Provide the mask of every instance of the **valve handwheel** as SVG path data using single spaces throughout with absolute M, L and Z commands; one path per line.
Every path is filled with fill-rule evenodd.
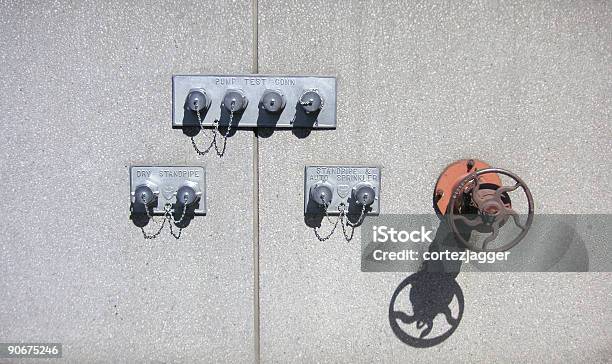
M 495 252 L 506 251 L 520 242 L 526 235 L 533 221 L 534 210 L 531 192 L 523 180 L 510 171 L 498 168 L 485 168 L 470 173 L 462 178 L 456 185 L 450 197 L 445 215 L 451 230 L 457 239 L 472 251 Z M 521 223 L 519 214 L 512 207 L 508 192 L 518 191 L 519 187 L 527 197 L 528 207 L 528 215 L 525 223 Z M 511 219 L 521 232 L 510 241 L 495 247 L 488 248 L 489 243 L 496 239 L 502 226 Z M 513 179 L 516 183 L 511 186 L 494 185 L 493 189 L 489 183 L 482 183 L 482 180 L 486 180 L 489 174 L 504 175 Z M 490 233 L 479 245 L 464 236 L 465 231 L 459 229 L 459 224 L 471 229 L 483 232 Z

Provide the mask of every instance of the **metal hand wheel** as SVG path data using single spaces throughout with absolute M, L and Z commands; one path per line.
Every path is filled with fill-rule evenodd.
M 533 221 L 534 210 L 531 192 L 523 180 L 513 173 L 504 169 L 494 168 L 486 168 L 471 173 L 464 177 L 456 186 L 450 198 L 446 215 L 451 230 L 459 241 L 472 251 L 497 252 L 509 250 L 521 241 L 527 233 Z M 512 207 L 508 196 L 509 192 L 515 191 L 520 188 L 525 193 L 528 203 L 528 214 L 526 222 L 521 224 L 519 215 Z M 500 229 L 511 217 L 515 225 L 520 229 L 520 233 L 510 241 L 494 248 L 488 248 L 489 244 L 498 237 Z M 517 182 L 512 186 L 500 186 L 496 189 L 482 188 L 481 180 L 483 176 L 488 174 L 499 174 L 508 176 Z M 465 238 L 465 230 L 459 230 L 458 222 L 472 229 L 491 233 L 484 240 L 481 245 L 477 245 L 468 238 Z M 466 212 L 470 209 L 474 210 L 473 219 L 467 219 Z

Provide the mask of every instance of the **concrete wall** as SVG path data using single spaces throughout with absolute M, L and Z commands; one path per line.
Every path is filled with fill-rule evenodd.
M 474 3 L 318 1 L 258 1 L 258 44 L 253 44 L 251 1 L 138 3 L 105 5 L 100 2 L 65 4 L 6 4 L 2 16 L 1 100 L 0 177 L 7 197 L 1 211 L 0 341 L 63 341 L 67 361 L 255 361 L 259 339 L 261 362 L 484 361 L 602 362 L 610 357 L 612 289 L 609 273 L 521 274 L 462 273 L 456 278 L 465 296 L 465 314 L 456 332 L 442 344 L 428 349 L 417 349 L 400 342 L 389 328 L 388 309 L 392 293 L 407 273 L 360 273 L 360 238 L 348 243 L 337 237 L 321 244 L 304 223 L 302 204 L 304 164 L 346 164 L 382 166 L 383 213 L 430 213 L 432 188 L 442 168 L 457 158 L 476 157 L 520 174 L 532 188 L 538 213 L 610 213 L 610 165 L 611 3 L 481 2 Z M 302 139 L 285 130 L 259 140 L 255 154 L 253 132 L 240 131 L 230 140 L 225 158 L 196 157 L 182 132 L 170 129 L 170 76 L 175 73 L 249 73 L 255 49 L 261 73 L 325 74 L 338 76 L 338 128 L 334 131 L 316 131 Z M 128 218 L 128 166 L 136 164 L 194 164 L 207 166 L 209 216 L 195 219 L 179 241 L 169 238 L 146 242 Z M 254 304 L 255 263 L 259 265 L 259 304 Z
M 193 153 L 187 138 L 178 130 L 171 130 L 171 75 L 176 73 L 251 72 L 252 46 L 251 2 L 195 3 L 191 1 L 115 2 L 92 1 L 68 3 L 3 3 L 1 16 L 1 93 L 0 174 L 5 196 L 0 219 L 0 256 L 0 341 L 47 341 L 64 343 L 64 357 L 71 362 L 195 362 L 201 360 L 227 362 L 254 361 L 252 223 L 253 168 L 253 133 L 240 133 L 231 139 L 232 146 L 224 159 L 201 159 Z M 139 229 L 129 220 L 129 166 L 141 164 L 178 165 L 204 165 L 207 169 L 209 216 L 194 219 L 178 241 L 164 233 L 159 240 L 145 241 Z
M 320 244 L 305 224 L 301 212 L 302 184 L 301 165 L 322 164 L 381 165 L 383 213 L 432 213 L 431 198 L 436 179 L 445 166 L 458 158 L 475 157 L 523 175 L 535 197 L 537 213 L 610 213 L 611 149 L 610 109 L 611 55 L 610 3 L 599 3 L 483 2 L 477 3 L 312 1 L 307 6 L 263 0 L 260 6 L 259 70 L 264 73 L 304 72 L 338 75 L 338 128 L 333 132 L 314 132 L 303 141 L 286 132 L 260 141 L 261 339 L 263 361 L 424 362 L 601 361 L 610 356 L 612 331 L 607 323 L 611 313 L 610 274 L 501 274 L 461 273 L 457 279 L 465 297 L 465 314 L 455 334 L 442 344 L 428 349 L 416 349 L 400 342 L 389 328 L 388 307 L 394 289 L 408 274 L 360 273 L 359 240 L 347 244 L 340 236 Z

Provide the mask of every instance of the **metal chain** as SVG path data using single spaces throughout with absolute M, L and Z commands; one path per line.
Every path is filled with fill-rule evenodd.
M 219 148 L 217 141 L 217 135 L 222 135 L 219 131 L 219 120 L 213 120 L 213 137 L 211 142 L 206 149 L 202 150 L 198 147 L 193 135 L 190 137 L 192 145 L 194 149 L 198 155 L 207 155 L 214 146 L 216 152 L 219 157 L 222 157 L 225 153 L 226 149 L 227 139 L 231 131 L 234 116 L 234 112 L 235 102 L 230 105 L 230 113 L 228 127 L 226 131 L 223 136 L 223 147 Z M 204 136 L 207 136 L 203 123 L 199 110 L 196 111 L 196 112 L 200 128 Z
M 161 233 L 161 232 L 163 229 L 167 220 L 166 216 L 165 215 L 161 225 L 157 231 L 155 233 L 151 234 L 147 234 L 147 232 L 145 232 L 144 227 L 142 227 L 140 228 L 144 238 L 148 240 L 157 238 Z
M 324 210 L 325 216 L 329 223 L 332 224 L 337 224 L 338 220 L 337 219 L 335 223 L 333 221 L 332 223 L 331 217 L 328 212 L 329 204 L 324 202 L 323 206 Z M 326 197 L 324 193 L 322 193 L 321 192 L 320 197 L 322 201 L 325 201 L 325 197 Z
M 152 234 L 148 234 L 144 229 L 144 227 L 140 227 L 141 231 L 143 235 L 144 239 L 148 239 L 148 240 L 157 238 L 161 233 L 165 225 L 166 221 L 166 217 L 165 215 L 161 225 L 158 230 L 154 233 Z M 155 224 L 159 224 L 158 223 L 150 212 L 149 210 L 149 206 L 146 202 L 146 198 L 145 200 L 146 194 L 144 193 L 140 196 L 141 198 L 142 204 L 144 205 L 145 211 L 149 221 L 153 221 Z
M 198 155 L 204 155 L 208 154 L 213 146 L 214 145 L 216 144 L 216 136 L 215 134 L 211 143 L 206 149 L 202 150 L 198 147 L 195 140 L 193 136 L 190 137 L 192 145 L 194 149 Z
M 345 238 L 345 240 L 349 241 L 352 239 L 354 232 L 354 227 L 349 238 L 346 232 L 346 228 L 344 220 L 345 215 L 346 215 L 345 205 L 346 204 L 342 203 L 339 206 L 340 213 L 339 215 L 339 219 L 342 230 L 343 235 Z
M 231 105 L 230 106 L 230 115 L 229 120 L 228 127 L 224 136 L 226 139 L 229 135 L 231 130 L 234 114 L 235 110 L 234 109 L 235 105 L 235 101 L 232 101 Z
M 325 236 L 321 236 L 316 226 L 313 228 L 315 235 L 319 241 L 323 242 L 329 239 L 334 233 L 339 223 L 340 223 L 342 230 L 344 236 L 347 241 L 351 241 L 353 239 L 356 227 L 362 224 L 366 214 L 366 210 L 367 206 L 363 203 L 360 215 L 357 221 L 353 223 L 348 220 L 348 216 L 345 204 L 341 203 L 339 206 L 339 215 L 334 224 L 332 221 L 328 211 L 329 204 L 323 204 L 326 219 L 333 225 L 332 229 L 329 234 Z M 350 227 L 350 234 L 346 232 Z
M 170 234 L 176 239 L 180 239 L 183 229 L 182 227 L 179 227 L 179 231 L 178 234 L 174 232 L 173 225 L 180 224 L 185 217 L 186 213 L 187 206 L 185 203 L 182 214 L 179 220 L 175 220 L 171 213 L 171 204 L 166 204 L 164 208 L 165 212 L 164 213 L 164 218 L 160 227 L 154 234 L 148 234 L 145 232 L 143 227 L 141 227 L 141 230 L 145 239 L 153 239 L 158 237 L 165 226 L 166 222 L 170 222 L 169 223 Z
M 198 147 L 193 135 L 190 137 L 192 145 L 194 149 L 198 155 L 204 155 L 208 154 L 213 146 L 217 149 L 216 144 L 216 137 L 218 130 L 218 120 L 213 121 L 213 139 L 209 145 L 206 149 L 202 150 Z M 198 109 L 196 112 L 200 129 L 204 136 L 207 136 L 203 123 L 203 119 L 201 117 L 200 112 Z
M 202 132 L 204 136 L 208 136 L 204 127 L 203 126 L 203 121 L 201 117 L 200 110 L 198 109 L 196 109 L 196 113 L 198 121 L 201 131 Z
M 230 106 L 230 113 L 228 125 L 227 129 L 224 135 L 223 136 L 223 146 L 220 151 L 218 147 L 216 142 L 214 143 L 215 149 L 217 153 L 218 156 L 221 157 L 225 154 L 227 142 L 227 139 L 231 131 L 233 121 L 234 113 L 235 102 L 233 100 Z M 218 123 L 216 130 L 218 134 Z
M 158 224 L 153 215 L 150 214 L 149 207 L 146 202 L 145 197 L 146 197 L 146 193 L 143 192 L 141 195 L 141 199 L 143 204 L 144 205 L 147 217 L 156 224 Z
M 180 238 L 184 227 L 177 226 L 182 223 L 186 216 L 187 206 L 185 197 L 183 204 L 183 208 L 181 216 L 178 220 L 174 219 L 171 207 L 173 206 L 168 202 L 164 207 L 164 212 L 163 219 L 161 225 L 157 231 L 152 234 L 148 234 L 144 229 L 144 227 L 141 227 L 141 231 L 145 239 L 155 239 L 160 235 L 162 231 L 165 226 L 166 222 L 170 222 L 169 223 L 170 234 L 176 239 Z M 148 207 L 145 203 L 146 213 L 148 218 L 156 222 L 153 218 L 148 209 Z M 178 234 L 174 232 L 173 225 L 179 228 Z M 142 198 L 144 204 L 144 195 L 140 198 Z
M 343 234 L 347 242 L 352 240 L 353 236 L 354 238 L 355 228 L 362 223 L 365 216 L 366 205 L 364 203 L 363 205 L 360 216 L 356 223 L 352 223 L 348 220 L 348 216 L 344 211 L 344 206 L 343 206 L 340 217 L 340 220 Z M 347 228 L 350 228 L 350 236 L 347 232 Z M 346 222 L 344 221 L 344 217 L 346 217 Z
M 172 222 L 176 225 L 180 224 L 186 216 L 187 204 L 183 203 L 183 210 L 181 216 L 178 220 L 175 220 L 171 213 L 171 206 L 169 203 L 165 205 L 165 209 L 166 213 L 169 217 L 169 220 Z
M 341 223 L 342 231 L 346 241 L 349 242 L 351 241 L 354 236 L 355 228 L 356 227 L 350 226 L 350 235 L 346 233 L 347 228 L 344 223 Z
M 170 232 L 170 233 L 176 240 L 180 239 L 183 229 L 183 227 L 179 227 L 179 231 L 178 234 L 175 234 L 173 230 L 173 224 L 169 224 Z
M 364 204 L 362 207 L 362 209 L 360 215 L 358 219 L 354 224 L 349 221 L 347 217 L 346 223 L 348 226 L 355 227 L 359 226 L 362 223 L 365 216 L 366 205 Z
M 332 230 L 324 237 L 320 235 L 318 230 L 317 227 L 313 227 L 313 228 L 315 235 L 319 241 L 323 242 L 331 238 L 335 231 L 341 218 L 342 217 L 340 216 L 336 219 L 335 223 L 332 222 L 329 214 L 328 211 L 329 204 L 325 203 L 323 206 L 325 215 L 330 224 L 333 224 Z M 341 211 L 341 215 L 342 215 L 343 211 L 342 209 Z
M 348 242 L 352 240 L 353 236 L 354 236 L 355 228 L 354 226 L 348 225 L 349 228 L 350 226 L 350 235 L 347 234 L 346 229 L 347 231 L 347 227 L 345 224 L 343 219 L 342 218 L 341 223 L 342 231 L 346 241 Z

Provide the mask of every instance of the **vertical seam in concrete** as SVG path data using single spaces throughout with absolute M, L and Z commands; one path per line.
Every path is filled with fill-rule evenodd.
M 253 270 L 254 284 L 253 295 L 254 339 L 254 353 L 255 363 L 260 363 L 260 320 L 259 281 L 259 143 L 257 129 L 255 127 L 253 135 Z M 252 73 L 259 73 L 258 58 L 258 0 L 252 0 L 252 26 L 253 40 L 252 38 L 253 48 Z

